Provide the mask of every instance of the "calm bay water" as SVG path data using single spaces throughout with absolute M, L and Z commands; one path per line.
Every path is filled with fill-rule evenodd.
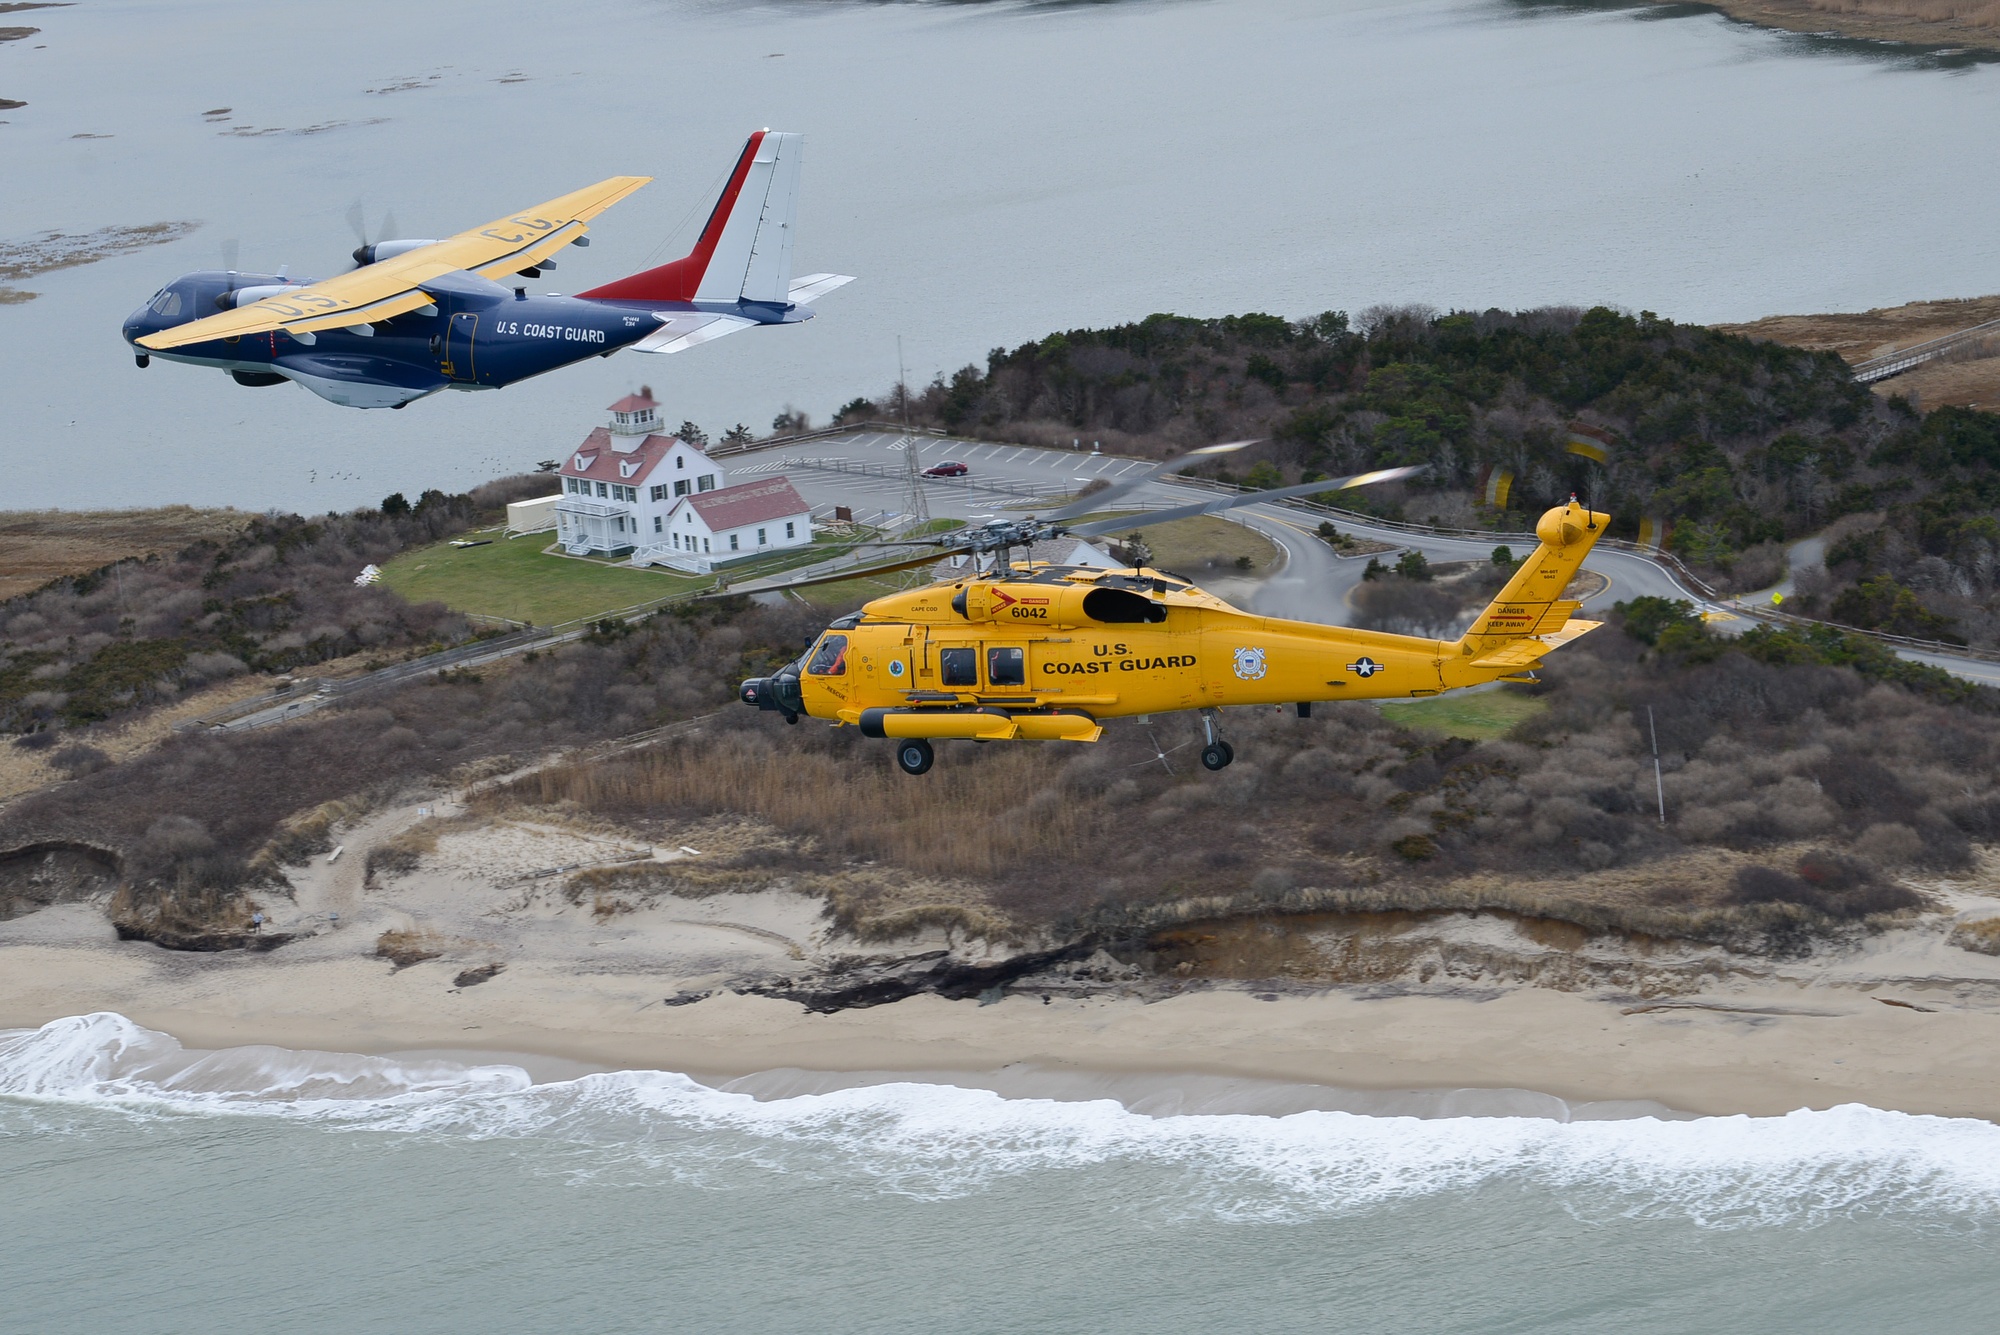
M 171 1042 L 109 1015 L 0 1035 L 0 1331 L 177 1331 L 360 1330 L 1282 1332 L 1964 1332 L 1988 1330 L 2000 1286 L 1992 1235 L 2000 1194 L 2000 1127 L 1847 1108 L 1780 1118 L 1570 1122 L 1518 1117 L 1140 1116 L 1111 1103 L 1050 1102 L 919 1083 L 759 1101 L 660 1072 L 620 1072 L 533 1086 L 519 1069 L 243 1049 L 190 1062 Z
M 749 3 L 596 0 L 546 7 L 369 0 L 274 10 L 253 0 L 97 0 L 37 14 L 41 36 L 0 46 L 0 93 L 29 102 L 0 125 L 0 236 L 189 218 L 206 225 L 176 244 L 24 281 L 39 300 L 0 308 L 5 505 L 123 505 L 175 500 L 313 509 L 373 502 L 390 490 L 464 485 L 559 453 L 597 421 L 602 404 L 642 382 L 712 431 L 742 419 L 761 429 L 786 402 L 816 414 L 894 381 L 897 334 L 921 378 L 1052 330 L 1174 312 L 1303 314 L 1391 301 L 1473 306 L 1608 302 L 1706 322 L 2000 289 L 2000 176 L 1987 169 L 2000 128 L 1994 66 L 1760 32 L 1705 12 L 1471 0 L 1162 0 L 1104 5 Z M 442 396 L 397 414 L 337 410 L 290 386 L 251 391 L 191 368 L 133 369 L 116 327 L 162 280 L 238 249 L 241 264 L 324 274 L 346 267 L 348 208 L 361 199 L 372 230 L 392 210 L 404 235 L 445 234 L 615 172 L 653 173 L 658 181 L 599 221 L 591 250 L 569 252 L 556 285 L 571 291 L 682 251 L 745 131 L 765 124 L 809 134 L 799 261 L 860 276 L 809 327 L 751 332 L 669 359 L 628 353 L 496 393 Z

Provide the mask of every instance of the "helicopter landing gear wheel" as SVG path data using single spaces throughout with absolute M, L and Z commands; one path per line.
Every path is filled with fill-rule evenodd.
M 929 741 L 920 738 L 899 740 L 896 750 L 896 762 L 903 772 L 912 775 L 922 775 L 930 769 L 934 762 L 934 750 Z
M 1204 767 L 1211 771 L 1218 771 L 1226 767 L 1233 761 L 1234 753 L 1229 743 L 1219 737 L 1216 724 L 1218 711 L 1212 708 L 1205 708 L 1200 711 L 1207 744 L 1201 753 L 1201 759 Z

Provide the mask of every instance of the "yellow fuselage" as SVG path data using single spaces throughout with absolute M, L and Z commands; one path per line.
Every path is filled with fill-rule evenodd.
M 1418 697 L 1520 675 L 1550 649 L 1595 625 L 1569 620 L 1577 605 L 1560 596 L 1608 518 L 1573 506 L 1550 510 L 1537 529 L 1543 542 L 1463 638 L 1450 642 L 1246 614 L 1177 577 L 1148 570 L 1026 566 L 877 599 L 826 632 L 797 667 L 801 713 L 860 726 L 872 736 L 1095 741 L 1101 719 L 1228 706 Z

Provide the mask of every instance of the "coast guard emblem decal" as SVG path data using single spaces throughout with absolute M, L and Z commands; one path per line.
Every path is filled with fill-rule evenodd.
M 899 659 L 891 659 L 889 663 L 888 668 L 891 676 L 899 678 L 904 674 L 904 663 Z
M 1356 661 L 1347 665 L 1347 670 L 1364 679 L 1370 678 L 1377 673 L 1385 669 L 1385 665 L 1378 663 L 1365 655 Z
M 1244 681 L 1262 679 L 1266 673 L 1266 661 L 1265 650 L 1247 647 L 1234 650 L 1233 665 L 1235 674 Z

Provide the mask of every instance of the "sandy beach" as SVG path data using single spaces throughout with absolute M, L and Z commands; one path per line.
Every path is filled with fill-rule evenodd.
M 63 1016 L 110 1009 L 201 1049 L 253 1044 L 377 1054 L 436 1049 L 543 1054 L 601 1068 L 650 1068 L 729 1076 L 789 1067 L 816 1071 L 989 1072 L 1017 1064 L 1079 1071 L 1216 1075 L 1372 1089 L 1533 1089 L 1573 1102 L 1647 1100 L 1692 1113 L 1768 1115 L 1853 1102 L 1915 1113 L 2000 1118 L 2000 1068 L 1989 1057 L 2000 1037 L 2000 1016 L 1931 999 L 1883 1005 L 1885 994 L 1742 993 L 1648 1003 L 1522 987 L 1443 995 L 1370 996 L 1358 989 L 1291 995 L 1216 987 L 1160 1000 L 1011 996 L 991 1005 L 921 996 L 888 1006 L 824 1016 L 775 998 L 723 994 L 689 1005 L 663 1006 L 675 980 L 653 971 L 579 970 L 518 962 L 480 986 L 454 988 L 455 964 L 435 960 L 403 969 L 358 954 L 289 962 L 267 955 L 178 956 L 144 943 L 10 944 L 0 958 L 0 1027 L 29 1028 Z

